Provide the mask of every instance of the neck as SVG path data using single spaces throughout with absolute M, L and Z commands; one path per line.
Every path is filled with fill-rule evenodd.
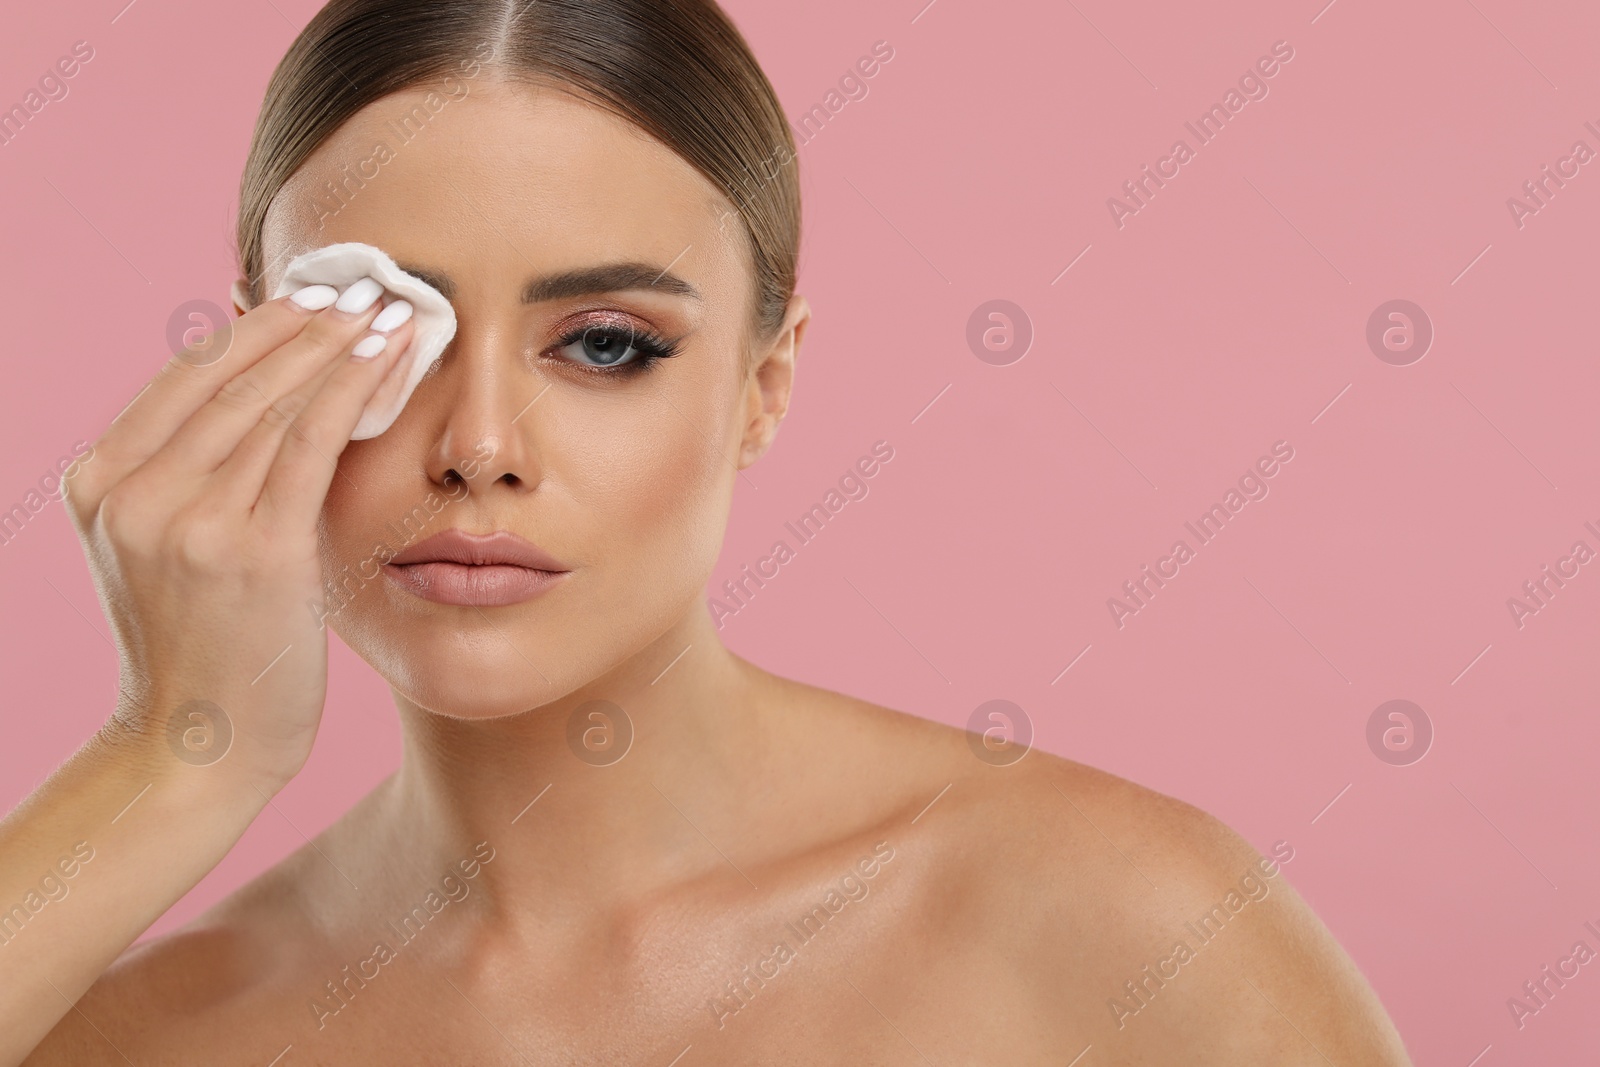
M 666 634 L 618 666 L 557 701 L 489 721 L 439 716 L 397 694 L 405 753 L 388 793 L 392 832 L 412 856 L 441 870 L 471 856 L 477 843 L 487 841 L 495 856 L 474 880 L 501 902 L 538 901 L 542 910 L 623 906 L 664 886 L 728 865 L 695 827 L 706 823 L 696 813 L 734 810 L 747 801 L 754 758 L 769 748 L 771 717 L 760 713 L 763 673 L 724 648 L 705 610 L 691 611 Z

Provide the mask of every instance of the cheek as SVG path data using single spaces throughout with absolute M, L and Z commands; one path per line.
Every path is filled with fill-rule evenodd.
M 319 520 L 319 539 L 325 570 L 336 570 L 348 563 L 354 566 L 359 559 L 371 554 L 372 546 L 363 540 L 373 527 L 383 521 L 375 514 L 373 500 L 384 499 L 385 478 L 381 461 L 383 450 L 381 437 L 370 442 L 350 442 L 340 456 Z
M 701 563 L 708 573 L 720 546 L 731 482 L 737 476 L 727 432 L 732 421 L 725 391 L 712 382 L 673 382 L 674 388 L 605 405 L 573 404 L 549 428 L 546 474 L 570 494 L 590 534 L 621 549 L 616 555 L 600 550 L 606 562 L 629 569 L 672 569 L 676 578 L 692 581 L 700 578 Z

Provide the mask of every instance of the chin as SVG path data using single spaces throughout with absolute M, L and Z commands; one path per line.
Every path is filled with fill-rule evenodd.
M 484 720 L 519 714 L 557 702 L 581 690 L 598 699 L 623 699 L 608 689 L 625 682 L 615 673 L 696 607 L 705 580 L 694 581 L 701 568 L 684 568 L 684 582 L 668 595 L 640 596 L 641 581 L 626 582 L 626 594 L 614 595 L 605 588 L 583 590 L 583 610 L 574 611 L 562 601 L 542 597 L 525 605 L 484 609 L 427 605 L 422 613 L 404 599 L 398 607 L 376 598 L 349 605 L 347 610 L 329 618 L 330 628 L 400 696 L 435 715 L 462 720 Z
M 530 712 L 553 699 L 542 696 L 525 696 L 521 699 L 507 699 L 495 694 L 485 694 L 477 691 L 443 690 L 436 692 L 412 693 L 395 686 L 396 690 L 417 706 L 431 715 L 463 721 L 488 721 Z
M 444 717 L 467 720 L 487 720 L 523 713 L 560 699 L 578 685 L 578 679 L 546 669 L 543 677 L 523 659 L 508 651 L 510 657 L 492 656 L 482 662 L 468 664 L 452 658 L 445 662 L 431 663 L 427 656 L 407 658 L 407 662 L 392 671 L 380 662 L 374 664 L 395 691 L 425 711 Z
M 404 624 L 385 625 L 380 619 L 343 620 L 345 624 L 333 628 L 341 640 L 383 677 L 395 692 L 431 713 L 458 719 L 490 719 L 520 713 L 553 702 L 582 684 L 581 660 L 567 641 L 549 642 L 501 623 L 495 628 L 454 629 L 441 633 L 434 627 L 418 627 L 413 619 Z

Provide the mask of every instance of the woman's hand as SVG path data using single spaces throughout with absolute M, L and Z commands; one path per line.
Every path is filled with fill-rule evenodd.
M 200 766 L 225 761 L 234 774 L 273 792 L 300 770 L 312 747 L 326 692 L 327 638 L 318 607 L 324 597 L 316 522 L 341 453 L 366 405 L 410 340 L 409 305 L 400 300 L 380 314 L 378 282 L 364 278 L 339 295 L 329 286 L 315 286 L 254 308 L 220 334 L 175 356 L 94 444 L 94 459 L 64 483 L 66 499 L 120 651 L 122 700 L 106 731 L 109 741 L 149 759 L 169 758 Z M 352 360 L 352 349 L 375 328 L 391 328 L 386 348 L 372 359 Z
M 263 305 L 169 362 L 95 443 L 94 460 L 64 480 L 64 493 L 120 650 L 122 698 L 105 726 L 0 823 L 0 1067 L 18 1065 L 128 946 L 223 858 L 277 790 L 301 768 L 310 750 L 324 703 L 327 653 L 316 523 L 339 456 L 367 404 L 412 339 L 408 305 L 398 301 L 380 312 L 378 283 L 364 279 L 340 295 L 323 285 Z M 74 1022 L 49 1042 L 48 1062 L 77 1062 L 104 1054 L 104 1036 L 90 1026 Z M 367 361 L 350 357 L 377 347 L 372 330 L 390 328 L 383 351 Z

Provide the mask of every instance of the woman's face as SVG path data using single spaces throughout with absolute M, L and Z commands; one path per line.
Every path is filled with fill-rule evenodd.
M 767 444 L 775 382 L 787 398 L 787 376 L 744 372 L 753 288 L 741 226 L 718 224 L 732 205 L 686 161 L 620 118 L 559 91 L 493 81 L 487 71 L 446 91 L 421 88 L 383 98 L 356 115 L 316 151 L 274 199 L 265 228 L 265 292 L 272 292 L 288 259 L 306 250 L 345 240 L 375 245 L 449 296 L 458 318 L 458 334 L 387 432 L 347 446 L 326 501 L 320 535 L 329 592 L 326 622 L 403 695 L 425 708 L 456 717 L 488 717 L 517 712 L 563 697 L 642 649 L 695 609 L 721 546 L 734 480 Z M 476 534 L 508 529 L 544 549 L 571 572 L 530 601 L 498 606 L 446 604 L 422 598 L 386 576 L 380 565 L 408 546 L 451 526 Z M 640 279 L 590 292 L 524 295 L 532 282 L 624 263 L 639 267 Z M 677 344 L 677 355 L 648 363 L 630 333 Z M 621 358 L 617 370 L 593 370 Z

